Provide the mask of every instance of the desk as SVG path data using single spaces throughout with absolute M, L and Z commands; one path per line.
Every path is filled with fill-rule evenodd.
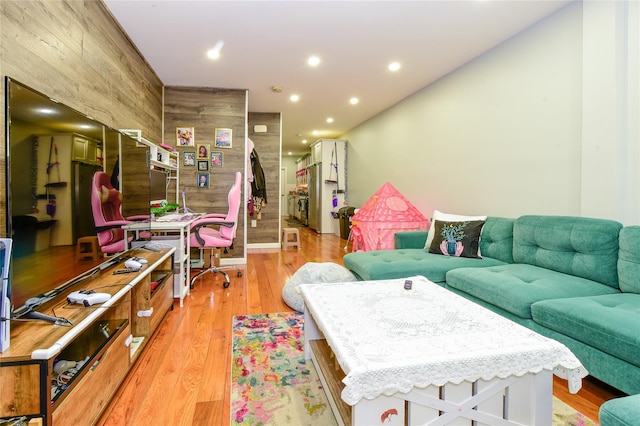
M 152 241 L 160 244 L 164 244 L 176 247 L 174 255 L 174 266 L 179 268 L 179 273 L 174 274 L 174 298 L 179 298 L 180 302 L 180 306 L 183 306 L 183 301 L 190 291 L 190 236 L 189 236 L 191 224 L 202 215 L 197 214 L 187 213 L 189 214 L 171 215 L 149 221 L 132 223 L 128 225 L 123 226 L 124 231 L 125 249 L 128 249 L 128 231 L 136 233 L 150 231 L 152 235 Z M 160 233 L 164 235 L 153 235 Z
M 346 403 L 351 420 L 345 418 L 344 424 L 365 425 L 388 421 L 392 424 L 405 424 L 405 404 L 409 424 L 446 424 L 460 418 L 495 425 L 551 425 L 552 373 L 568 380 L 571 393 L 577 392 L 587 372 L 570 350 L 560 343 L 540 335 L 433 283 L 422 277 L 411 277 L 413 289 L 403 290 L 404 279 L 349 283 L 304 285 L 299 287 L 305 303 L 305 359 L 312 359 L 326 390 L 341 389 L 326 382 L 326 376 L 315 348 L 314 340 L 325 339 L 345 375 L 343 387 L 338 395 L 327 395 L 335 412 L 341 410 L 340 404 Z

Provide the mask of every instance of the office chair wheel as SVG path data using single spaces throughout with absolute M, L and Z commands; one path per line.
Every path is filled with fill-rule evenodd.
M 237 272 L 237 277 L 242 277 L 242 272 L 240 271 Z
M 223 288 L 228 288 L 230 284 L 228 281 L 225 281 L 223 284 Z

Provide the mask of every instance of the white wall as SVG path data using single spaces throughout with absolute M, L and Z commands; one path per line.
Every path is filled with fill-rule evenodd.
M 287 168 L 287 176 L 286 185 L 295 187 L 296 181 L 296 177 L 297 165 L 296 160 L 300 157 L 295 157 L 282 155 L 281 160 L 281 167 Z
M 583 22 L 584 33 L 583 48 L 583 111 L 582 138 L 583 142 L 582 165 L 582 214 L 586 216 L 597 216 L 614 218 L 626 224 L 640 224 L 640 64 L 640 2 L 585 2 Z
M 593 191 L 585 190 L 583 163 L 589 162 L 589 176 L 615 174 L 622 156 L 618 148 L 602 162 L 598 151 L 583 153 L 594 146 L 583 143 L 583 41 L 598 36 L 583 37 L 583 28 L 591 33 L 594 24 L 583 26 L 583 4 L 577 1 L 379 115 L 342 136 L 349 140 L 348 175 L 348 204 L 358 207 L 386 181 L 391 182 L 429 218 L 434 208 L 448 212 L 514 217 L 525 214 L 587 215 L 624 220 L 619 213 L 604 206 L 623 178 L 610 179 Z M 584 7 L 595 21 L 599 13 L 591 11 L 593 7 L 604 7 L 600 2 L 585 2 Z M 603 108 L 602 100 L 590 93 L 587 103 Z M 617 201 L 634 192 L 631 188 L 624 194 L 615 194 Z M 638 41 L 627 38 L 625 42 L 638 47 Z M 607 60 L 589 57 L 589 62 Z M 638 145 L 637 134 L 635 140 L 627 141 Z

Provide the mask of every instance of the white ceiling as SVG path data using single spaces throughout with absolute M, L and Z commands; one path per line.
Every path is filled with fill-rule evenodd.
M 235 1 L 103 0 L 165 85 L 249 89 L 249 112 L 282 112 L 283 155 L 292 150 L 295 156 L 309 150 L 300 140 L 337 137 L 566 5 L 570 0 L 368 1 Z M 220 41 L 225 42 L 217 62 L 207 58 L 205 53 Z M 318 55 L 323 62 L 313 69 L 305 62 L 310 55 Z M 396 74 L 386 70 L 390 61 L 399 61 L 403 66 Z M 300 102 L 292 103 L 288 97 L 294 93 L 300 96 Z M 359 105 L 349 105 L 349 99 L 354 96 L 360 99 Z M 282 93 L 272 93 L 271 86 L 282 86 Z M 336 120 L 331 124 L 326 123 L 327 116 Z M 314 130 L 320 132 L 316 137 L 310 133 Z

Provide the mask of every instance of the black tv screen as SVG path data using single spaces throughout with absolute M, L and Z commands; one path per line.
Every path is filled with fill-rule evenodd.
M 3 352 L 9 345 L 9 321 L 11 317 L 10 273 L 10 267 L 12 239 L 0 239 L 0 275 L 1 279 L 0 284 L 0 352 Z
M 172 200 L 167 200 L 167 173 L 161 170 L 151 169 L 149 175 L 149 180 L 150 202 L 153 203 L 157 201 L 163 200 L 170 203 L 175 202 Z

